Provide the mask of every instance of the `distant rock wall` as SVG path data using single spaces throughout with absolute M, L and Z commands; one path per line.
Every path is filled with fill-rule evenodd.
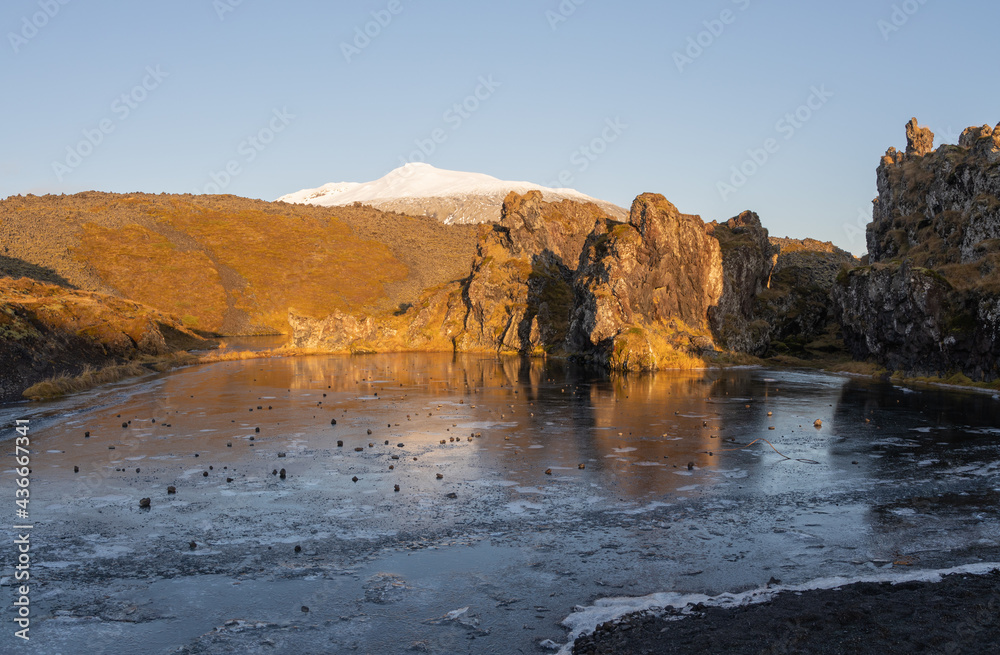
M 841 330 L 834 307 L 832 293 L 841 272 L 858 266 L 859 259 L 830 243 L 807 239 L 770 238 L 777 252 L 766 288 L 757 297 L 755 304 L 755 316 L 769 327 L 769 352 L 807 358 L 842 351 Z

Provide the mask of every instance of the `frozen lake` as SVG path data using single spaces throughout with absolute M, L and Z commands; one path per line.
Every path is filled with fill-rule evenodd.
M 988 394 L 914 389 L 818 373 L 753 369 L 601 377 L 561 362 L 444 355 L 399 354 L 238 361 L 189 368 L 45 404 L 17 404 L 0 408 L 5 448 L 11 457 L 14 419 L 30 419 L 32 441 L 31 512 L 33 550 L 32 653 L 531 653 L 567 643 L 566 620 L 605 598 L 669 592 L 711 595 L 755 589 L 775 580 L 791 586 L 830 576 L 898 575 L 1000 559 L 1000 401 Z M 13 461 L 2 473 L 2 489 L 13 489 Z M 12 594 L 10 561 L 5 558 L 5 593 Z

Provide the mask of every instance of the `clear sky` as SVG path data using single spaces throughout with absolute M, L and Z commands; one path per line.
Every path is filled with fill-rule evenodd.
M 0 147 L 0 196 L 84 191 L 199 193 L 216 190 L 265 200 L 326 182 L 374 180 L 404 162 L 424 159 L 435 166 L 571 188 L 627 207 L 639 192 L 661 192 L 683 211 L 720 221 L 752 208 L 775 236 L 815 237 L 863 254 L 863 226 L 875 194 L 875 167 L 888 146 L 905 147 L 904 125 L 913 115 L 952 144 L 966 126 L 1000 122 L 1000 89 L 996 76 L 1000 6 L 990 0 L 845 0 L 834 2 L 727 0 L 676 2 L 585 0 L 508 0 L 504 2 L 385 0 L 349 2 L 238 0 L 5 0 L 0 9 L 3 136 Z

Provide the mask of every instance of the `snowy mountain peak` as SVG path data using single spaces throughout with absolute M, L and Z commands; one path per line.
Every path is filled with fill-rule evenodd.
M 566 199 L 596 203 L 613 215 L 623 216 L 625 211 L 615 205 L 589 197 L 572 189 L 554 189 L 527 182 L 503 181 L 486 174 L 444 170 L 425 163 L 406 163 L 378 180 L 365 183 L 346 182 L 332 183 L 282 196 L 278 201 L 291 203 L 324 206 L 341 206 L 359 202 L 387 211 L 434 217 L 445 223 L 472 223 L 493 222 L 499 220 L 503 200 L 509 192 L 527 193 L 532 190 L 541 191 L 545 199 L 555 201 Z

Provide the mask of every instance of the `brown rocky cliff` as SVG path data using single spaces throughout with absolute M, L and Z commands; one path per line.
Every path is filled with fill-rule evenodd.
M 471 352 L 572 355 L 615 369 L 642 370 L 701 367 L 718 343 L 736 352 L 765 354 L 774 335 L 790 341 L 789 331 L 803 329 L 802 343 L 810 343 L 829 327 L 829 290 L 842 262 L 855 262 L 849 254 L 819 242 L 780 240 L 772 243 L 757 214 L 748 211 L 722 224 L 707 225 L 697 216 L 683 214 L 660 194 L 645 194 L 635 199 L 627 223 L 617 222 L 591 203 L 545 201 L 539 193 L 507 196 L 500 223 L 481 227 L 471 271 L 466 280 L 446 285 L 392 315 L 335 312 L 321 321 L 290 313 L 297 346 L 340 352 L 403 350 L 451 350 Z
M 289 310 L 287 319 L 292 331 L 291 345 L 296 348 L 338 353 L 353 353 L 419 351 L 435 352 L 450 351 L 455 348 L 455 340 L 461 335 L 468 310 L 463 298 L 463 282 L 454 282 L 426 290 L 416 302 L 391 313 L 358 313 L 336 312 L 320 319 L 307 316 L 293 309 Z
M 464 334 L 455 341 L 458 350 L 526 353 L 561 351 L 568 327 L 573 298 L 572 276 L 587 238 L 596 223 L 606 219 L 606 212 L 594 204 L 568 201 L 555 203 L 545 202 L 540 192 L 532 191 L 522 196 L 513 192 L 505 198 L 500 223 L 481 229 L 476 258 L 464 293 L 468 310 Z
M 614 368 L 629 369 L 654 369 L 664 367 L 663 359 L 677 353 L 693 356 L 702 347 L 711 347 L 707 317 L 709 308 L 717 304 L 723 290 L 722 256 L 718 241 L 709 235 L 706 226 L 699 217 L 681 214 L 674 205 L 658 194 L 643 194 L 633 202 L 628 224 L 604 223 L 590 235 L 574 280 L 576 300 L 568 340 L 570 349 Z
M 548 202 L 535 190 L 522 196 L 513 192 L 506 197 L 500 222 L 480 227 L 476 251 L 466 279 L 425 290 L 420 299 L 393 313 L 334 312 L 322 319 L 314 319 L 292 310 L 288 319 L 293 329 L 293 343 L 298 347 L 340 352 L 419 350 L 454 350 L 468 352 L 515 353 L 562 352 L 573 300 L 572 277 L 585 242 L 595 223 L 606 219 L 606 212 L 594 204 L 570 201 Z
M 451 349 L 468 352 L 579 355 L 615 368 L 648 369 L 705 364 L 697 356 L 704 350 L 714 350 L 706 313 L 722 296 L 722 260 L 719 244 L 699 217 L 682 214 L 662 196 L 647 194 L 636 199 L 627 224 L 614 221 L 597 205 L 568 201 L 548 203 L 537 193 L 507 196 L 500 223 L 480 228 L 477 252 L 468 278 L 425 295 L 419 302 L 392 315 L 335 313 L 320 321 L 291 312 L 288 319 L 295 330 L 295 345 L 339 352 Z

